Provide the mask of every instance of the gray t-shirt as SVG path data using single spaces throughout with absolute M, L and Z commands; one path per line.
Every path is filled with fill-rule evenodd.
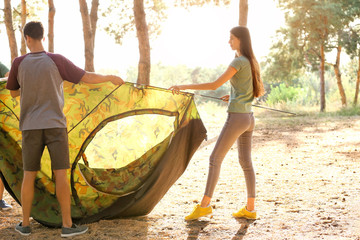
M 61 55 L 44 52 L 37 52 L 24 55 L 15 59 L 12 65 L 9 76 L 6 88 L 10 90 L 15 90 L 20 89 L 20 130 L 48 129 L 49 128 L 67 128 L 66 119 L 63 110 L 64 103 L 63 84 L 63 79 L 74 83 L 78 83 L 86 72 L 78 67 Z
M 241 113 L 248 113 L 252 112 L 252 102 L 254 98 L 253 95 L 253 84 L 252 79 L 251 66 L 249 61 L 245 56 L 241 56 L 235 58 L 230 64 L 230 66 L 236 69 L 237 73 L 230 79 L 231 87 L 231 91 L 229 103 L 228 108 L 228 112 Z

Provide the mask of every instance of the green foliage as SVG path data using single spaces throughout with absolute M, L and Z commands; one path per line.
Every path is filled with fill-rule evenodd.
M 102 1 L 100 7 L 100 12 L 102 17 L 99 22 L 99 25 L 110 35 L 114 37 L 116 43 L 121 44 L 124 37 L 128 34 L 132 34 L 135 36 L 136 32 L 135 27 L 135 22 L 133 8 L 133 1 L 131 0 L 117 1 L 114 0 L 110 1 Z M 148 24 L 149 34 L 149 38 L 154 38 L 158 36 L 161 32 L 161 22 L 165 20 L 167 16 L 165 12 L 166 6 L 163 0 L 144 0 L 144 9 L 146 13 L 146 20 Z
M 294 79 L 298 78 L 298 76 L 302 73 L 304 65 L 303 64 L 301 52 L 293 47 L 289 42 L 286 36 L 286 30 L 284 28 L 277 31 L 277 41 L 273 43 L 269 54 L 264 62 L 261 62 L 262 72 L 262 78 L 264 82 L 269 83 L 274 83 L 285 82 L 290 83 Z
M 261 99 L 259 104 L 262 104 L 282 110 L 286 110 L 302 114 L 314 114 L 318 111 L 320 96 L 319 89 L 318 72 L 302 71 L 296 78 L 292 78 L 288 83 L 275 83 L 269 84 L 265 83 L 267 94 Z M 166 89 L 173 85 L 210 82 L 214 80 L 222 74 L 226 68 L 225 64 L 214 68 L 190 67 L 185 65 L 169 66 L 159 63 L 152 65 L 151 80 L 151 85 L 161 87 Z M 342 109 L 339 92 L 333 70 L 329 69 L 325 74 L 326 82 L 325 88 L 328 113 L 325 114 L 346 115 L 344 114 L 352 115 L 357 114 L 356 109 L 348 108 Z M 356 80 L 357 62 L 354 58 L 344 69 L 342 76 L 343 85 L 346 93 L 350 100 L 348 103 L 351 107 L 353 97 L 355 92 L 354 88 Z M 226 104 L 221 101 L 204 97 L 196 96 L 196 101 L 198 105 L 208 109 L 218 105 L 226 108 Z M 209 96 L 220 97 L 229 93 L 230 85 L 227 83 L 215 91 L 196 91 L 193 93 Z M 137 67 L 128 68 L 126 80 L 130 82 L 136 82 L 137 78 Z
M 178 7 L 182 7 L 187 8 L 193 6 L 202 6 L 206 4 L 213 4 L 217 6 L 224 6 L 229 5 L 231 1 L 229 0 L 175 0 L 174 3 L 175 6 Z
M 350 26 L 349 27 L 344 33 L 342 37 L 342 41 L 345 48 L 347 54 L 350 55 L 351 58 L 358 57 L 360 56 L 360 50 L 359 52 L 360 44 L 360 25 L 356 24 L 354 24 Z
M 27 21 L 40 21 L 42 17 L 38 14 L 43 12 L 47 5 L 47 1 L 45 0 L 28 0 L 26 1 L 27 13 Z M 12 3 L 12 7 L 13 11 L 12 10 L 13 23 L 14 29 L 18 29 L 21 31 L 23 31 L 19 28 L 21 27 L 21 1 L 19 4 L 18 1 L 14 3 Z M 4 13 L 2 9 L 1 8 L 0 15 L 0 24 L 5 24 L 4 21 Z M 13 4 L 18 4 L 14 6 L 13 5 Z M 0 32 L 1 34 L 1 29 Z
M 342 108 L 336 112 L 336 115 L 341 116 L 360 116 L 360 108 L 357 106 L 350 106 L 352 107 Z
M 356 82 L 358 67 L 358 59 L 353 58 L 352 60 L 348 62 L 346 66 L 343 67 L 344 73 L 345 74 L 341 75 L 350 81 L 354 83 Z
M 47 8 L 47 1 L 43 0 L 27 0 L 26 2 L 27 22 L 30 21 L 41 21 L 41 16 L 38 14 L 44 12 L 45 8 Z M 13 22 L 15 26 L 21 26 L 21 3 L 19 3 L 13 11 Z
M 262 63 L 264 82 L 273 84 L 281 82 L 285 82 L 289 86 L 297 86 L 295 82 L 302 81 L 302 75 L 308 72 L 317 72 L 319 69 L 319 64 L 325 62 L 327 56 L 322 56 L 320 50 L 323 46 L 326 54 L 339 46 L 345 47 L 346 52 L 352 57 L 359 56 L 358 50 L 360 46 L 360 42 L 358 24 L 355 23 L 360 15 L 360 5 L 358 0 L 326 0 L 321 1 L 315 0 L 278 0 L 279 7 L 285 12 L 286 26 L 278 30 L 278 40 L 272 46 L 271 51 L 265 62 Z M 335 78 L 333 74 L 328 74 L 331 78 L 331 80 L 326 77 L 325 86 L 326 94 L 332 95 L 326 98 L 333 102 L 337 102 L 340 96 L 337 92 L 336 85 L 328 87 L 334 83 L 333 78 Z M 273 101 L 278 102 L 277 98 L 285 98 L 290 96 L 281 96 L 275 95 Z M 328 72 L 333 70 L 329 64 L 324 68 Z M 294 89 L 286 89 L 294 94 Z M 322 97 L 325 97 L 325 93 L 321 90 Z M 302 88 L 306 88 L 306 85 L 301 85 Z M 321 107 L 325 107 L 324 102 Z M 294 102 L 293 98 L 290 102 Z
M 310 109 L 318 109 L 320 96 L 319 89 L 318 72 L 304 71 L 295 78 L 293 78 L 288 82 L 265 84 L 267 94 L 259 100 L 270 106 L 277 107 L 281 109 L 296 110 L 303 108 L 304 113 Z M 215 68 L 189 67 L 185 65 L 167 66 L 161 63 L 152 65 L 151 77 L 151 85 L 161 87 L 166 89 L 173 85 L 197 83 L 203 83 L 216 80 L 226 69 L 226 65 L 221 65 Z M 326 98 L 328 102 L 328 108 L 332 111 L 341 107 L 340 96 L 335 77 L 331 68 L 326 73 L 325 77 L 327 81 L 325 86 Z M 346 67 L 342 76 L 343 85 L 347 96 L 352 100 L 355 92 L 354 88 L 356 79 L 357 61 L 353 60 Z M 215 91 L 196 91 L 193 93 L 209 96 L 220 97 L 229 93 L 230 85 L 227 83 Z M 136 82 L 137 78 L 137 67 L 128 68 L 126 80 L 130 82 Z M 215 102 L 220 102 L 217 100 L 201 97 L 197 97 L 197 102 L 202 103 L 210 101 Z
M 271 87 L 271 91 L 267 96 L 266 103 L 270 105 L 274 105 L 275 103 L 282 102 L 290 102 L 296 100 L 296 99 L 299 95 L 303 93 L 303 89 L 298 87 L 290 86 L 286 86 L 286 84 L 282 83 L 281 84 L 275 87 Z
M 287 26 L 282 32 L 285 36 L 285 40 L 282 38 L 283 45 L 274 45 L 273 48 L 278 49 L 284 49 L 285 44 L 289 55 L 303 56 L 297 60 L 303 63 L 296 66 L 302 65 L 310 67 L 312 70 L 316 70 L 320 59 L 319 50 L 320 46 L 324 44 L 326 53 L 330 51 L 342 41 L 344 31 L 354 20 L 360 13 L 360 6 L 358 1 L 350 0 L 330 0 L 326 1 L 308 0 L 278 0 L 279 6 L 284 10 Z
M 321 45 L 325 45 L 325 51 L 330 51 L 333 47 L 331 43 L 331 39 L 338 36 L 338 32 L 352 20 L 351 16 L 346 14 L 343 10 L 343 1 L 337 1 L 333 0 L 329 1 L 304 0 L 291 0 L 289 1 L 279 0 L 280 7 L 285 11 L 285 15 L 287 26 L 286 31 L 282 31 L 286 34 L 288 48 L 291 55 L 295 53 L 298 57 L 299 52 L 302 59 L 303 65 L 307 65 L 316 71 L 320 59 L 319 50 Z
M 100 19 L 99 25 L 110 35 L 114 37 L 116 43 L 121 44 L 124 37 L 129 33 L 135 35 L 136 34 L 135 27 L 135 21 L 133 11 L 133 0 L 126 0 L 120 1 L 112 0 L 110 1 L 101 1 L 100 10 L 101 16 L 105 19 Z M 146 15 L 146 20 L 148 25 L 150 38 L 153 39 L 157 37 L 161 32 L 161 23 L 165 21 L 167 17 L 166 9 L 170 6 L 169 1 L 159 0 L 144 0 L 144 7 Z M 212 4 L 216 6 L 225 6 L 230 4 L 230 0 L 175 0 L 170 3 L 177 7 L 182 7 L 186 8 L 194 6 L 202 6 L 206 4 Z
M 306 72 L 297 78 L 292 80 L 289 84 L 281 83 L 282 84 L 276 83 L 268 86 L 267 91 L 267 95 L 264 96 L 263 100 L 266 105 L 280 109 L 306 113 L 314 111 L 314 109 L 318 109 L 319 101 L 319 88 L 318 73 Z M 341 114 L 337 111 L 348 111 L 350 115 L 353 111 L 351 107 L 346 110 L 342 108 L 339 91 L 334 73 L 331 69 L 325 72 L 325 78 L 327 79 L 325 87 L 327 106 L 328 111 L 336 115 Z M 346 96 L 348 96 L 348 105 L 352 107 L 352 102 L 355 92 L 355 87 L 357 66 L 357 62 L 355 60 L 351 62 L 344 68 L 345 72 L 342 76 L 342 81 Z

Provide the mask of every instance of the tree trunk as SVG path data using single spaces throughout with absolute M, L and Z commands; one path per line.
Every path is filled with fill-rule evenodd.
M 325 57 L 324 48 L 324 44 L 321 44 L 320 51 L 320 111 L 323 112 L 324 112 L 326 107 L 325 92 Z
M 4 0 L 4 20 L 6 27 L 9 43 L 10 50 L 11 54 L 11 63 L 18 55 L 17 45 L 16 41 L 15 34 L 13 27 L 12 14 L 11 1 L 9 0 Z
M 357 104 L 359 91 L 360 79 L 360 50 L 359 52 L 358 61 L 358 65 L 357 78 L 355 92 L 354 102 L 353 105 L 356 106 Z
M 240 0 L 239 9 L 239 25 L 241 26 L 245 26 L 245 27 L 247 26 L 248 10 L 248 0 Z
M 99 0 L 93 0 L 92 2 L 92 6 L 90 14 L 90 20 L 92 32 L 93 38 L 93 45 L 95 48 L 95 40 L 97 25 L 98 16 L 97 14 L 98 12 Z
M 53 0 L 48 0 L 48 5 L 49 9 L 48 16 L 48 51 L 50 52 L 54 52 L 54 18 L 56 10 L 55 7 Z
M 94 43 L 92 29 L 87 5 L 86 0 L 79 0 L 80 10 L 82 18 L 83 28 L 84 41 L 85 55 L 85 70 L 87 71 L 94 72 L 94 61 L 93 63 L 94 55 Z
M 340 65 L 340 56 L 342 47 L 340 45 L 337 47 L 337 51 L 336 62 L 333 66 L 334 66 L 335 76 L 336 74 L 337 83 L 339 90 L 339 91 L 341 98 L 342 105 L 344 108 L 347 104 L 345 91 L 342 82 L 341 75 L 339 67 Z
M 26 52 L 26 47 L 25 40 L 23 36 L 23 30 L 25 26 L 26 22 L 27 13 L 26 8 L 26 0 L 22 0 L 21 3 L 21 27 L 20 31 L 21 35 L 21 46 L 20 51 L 21 55 L 25 55 L 27 51 Z
M 137 33 L 137 37 L 139 42 L 139 48 L 140 58 L 138 66 L 138 76 L 137 83 L 141 84 L 150 85 L 150 67 L 151 69 L 150 60 L 150 45 L 149 40 L 148 27 L 146 21 L 146 16 L 145 14 L 143 0 L 134 0 L 134 14 Z

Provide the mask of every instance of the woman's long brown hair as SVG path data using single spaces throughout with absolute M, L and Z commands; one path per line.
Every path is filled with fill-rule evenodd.
M 248 28 L 240 26 L 238 26 L 233 28 L 230 32 L 236 37 L 240 40 L 240 54 L 244 56 L 249 60 L 251 67 L 252 76 L 253 84 L 253 93 L 254 97 L 258 97 L 263 96 L 265 92 L 262 80 L 260 74 L 260 68 L 258 63 L 253 52 L 252 47 L 250 35 Z

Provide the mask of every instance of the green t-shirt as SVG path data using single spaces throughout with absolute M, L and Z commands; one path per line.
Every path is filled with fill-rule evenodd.
M 5 75 L 9 70 L 7 67 L 0 62 L 0 78 L 6 77 L 5 76 Z
M 253 86 L 252 79 L 251 66 L 249 61 L 245 56 L 241 56 L 234 59 L 230 64 L 230 66 L 236 68 L 237 72 L 230 80 L 231 86 L 231 90 L 229 103 L 228 108 L 228 112 L 241 113 L 248 113 L 252 112 L 252 102 L 254 98 L 253 95 Z

